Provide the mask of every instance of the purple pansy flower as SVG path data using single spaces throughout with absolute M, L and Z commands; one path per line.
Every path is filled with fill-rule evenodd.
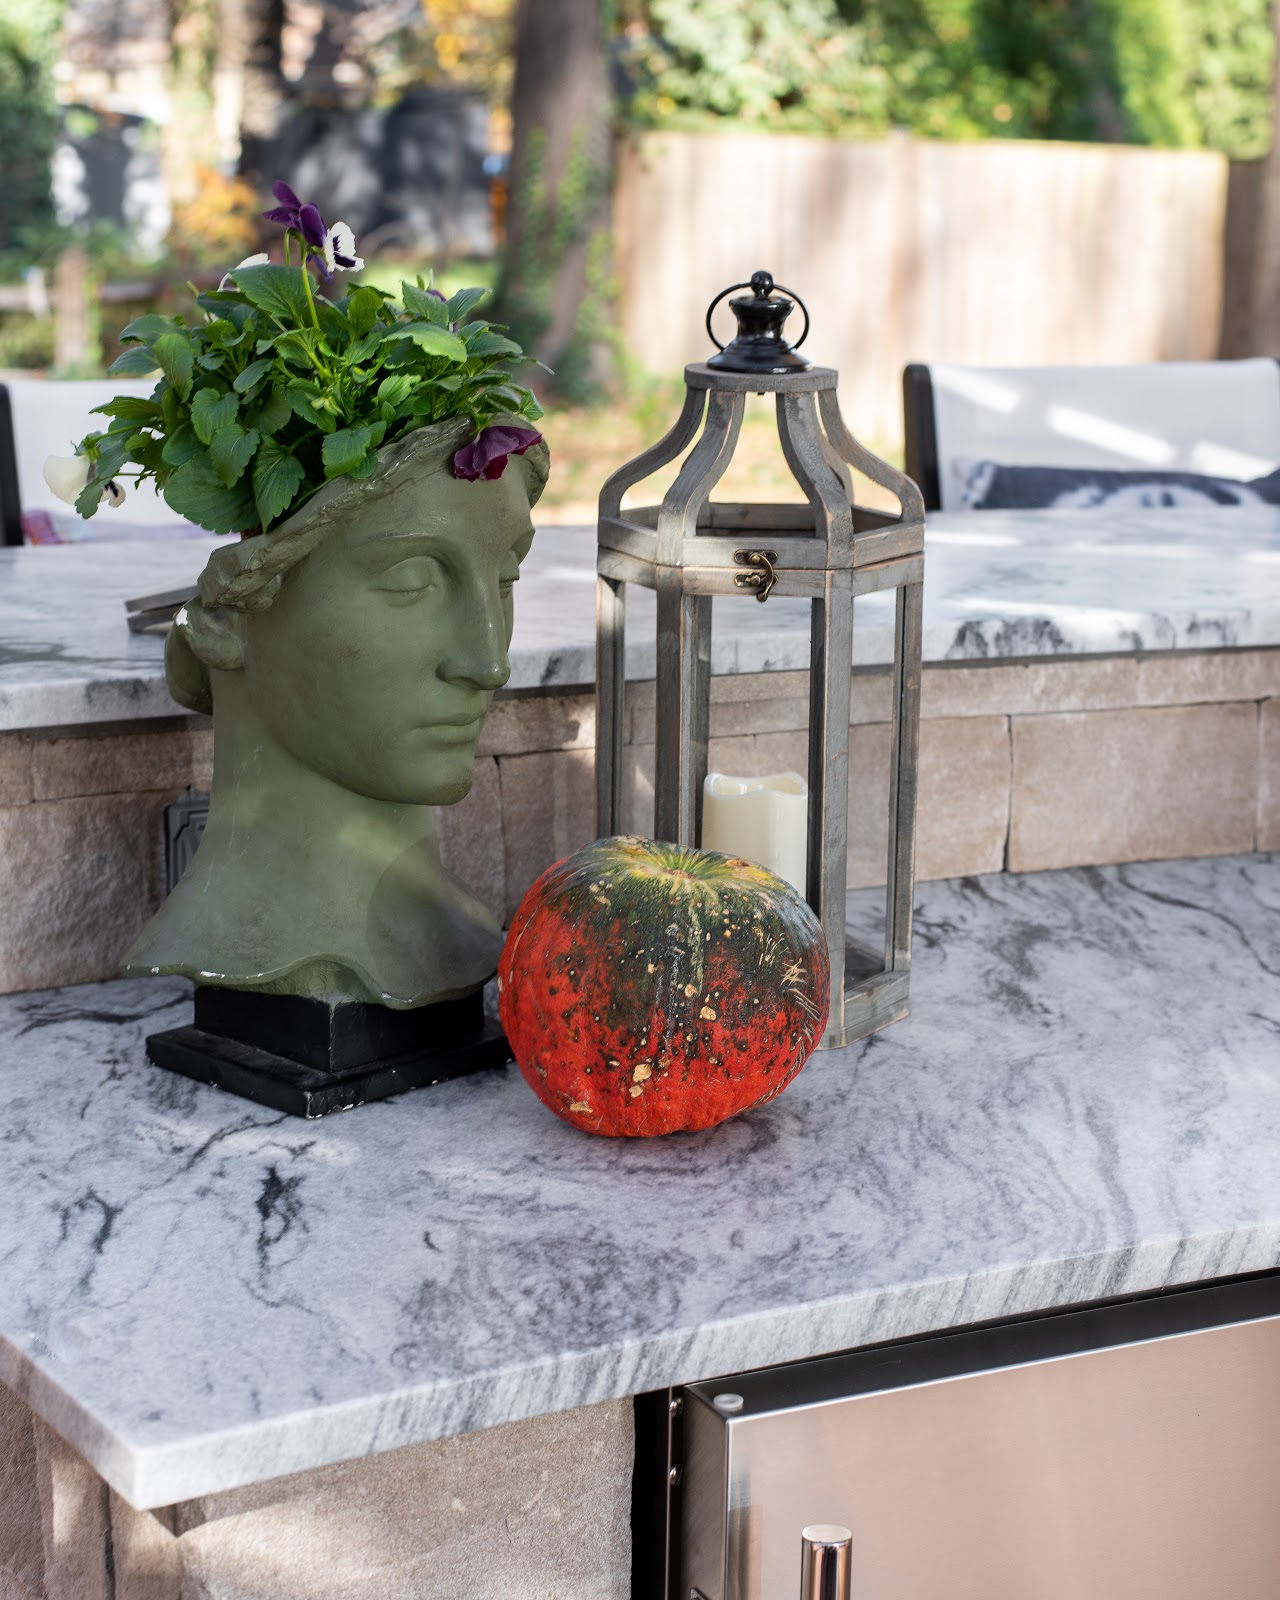
M 355 241 L 350 227 L 342 221 L 328 227 L 318 208 L 313 204 L 301 202 L 291 187 L 282 181 L 273 184 L 273 193 L 280 205 L 262 214 L 266 220 L 274 221 L 300 234 L 308 248 L 306 258 L 309 263 L 314 262 L 326 283 L 332 281 L 335 270 L 360 270 L 365 263 L 355 253 Z
M 318 251 L 323 251 L 328 232 L 324 219 L 315 205 L 301 202 L 291 187 L 282 181 L 277 181 L 273 186 L 273 194 L 280 203 L 277 207 L 263 214 L 265 219 L 279 223 L 300 233 L 307 243 Z
M 523 455 L 528 449 L 542 441 L 542 434 L 532 429 L 503 425 L 491 425 L 481 430 L 474 441 L 456 451 L 453 461 L 454 474 L 456 478 L 474 481 L 482 477 L 492 480 L 502 477 L 510 455 Z

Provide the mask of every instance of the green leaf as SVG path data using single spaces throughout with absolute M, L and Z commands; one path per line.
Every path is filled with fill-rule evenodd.
M 361 285 L 351 290 L 343 304 L 347 321 L 354 339 L 360 340 L 371 330 L 378 321 L 383 302 L 383 294 L 369 286 Z
M 276 351 L 287 360 L 306 367 L 313 367 L 312 354 L 319 342 L 320 334 L 313 328 L 308 328 L 289 331 L 278 336 L 274 342 Z
M 233 386 L 236 391 L 242 394 L 246 393 L 258 383 L 273 366 L 273 361 L 269 358 L 261 358 L 254 361 L 235 377 Z
M 161 366 L 161 362 L 148 348 L 141 346 L 132 346 L 115 359 L 107 370 L 108 375 L 121 376 L 144 376 L 153 373 Z
M 201 331 L 202 339 L 210 348 L 224 350 L 232 349 L 242 344 L 250 336 L 251 331 L 224 317 L 218 317 Z M 246 311 L 253 316 L 252 308 L 245 307 Z
M 447 301 L 447 315 L 450 322 L 461 323 L 467 315 L 488 292 L 484 287 L 472 287 L 459 290 Z
M 361 426 L 339 429 L 325 439 L 322 449 L 322 457 L 327 478 L 333 478 L 350 472 L 364 460 L 367 454 L 375 450 L 385 434 L 385 424 L 377 422 Z
M 357 466 L 351 469 L 348 475 L 351 479 L 359 480 L 367 478 L 373 474 L 377 466 L 377 450 L 371 450 Z
M 187 421 L 187 413 L 177 392 L 167 381 L 163 381 L 159 391 L 161 400 L 163 418 L 166 431 L 171 434 Z
M 545 414 L 531 391 L 518 385 L 497 385 L 487 391 L 483 397 L 486 407 L 499 407 L 501 411 L 522 416 L 530 420 L 536 420 Z
M 485 356 L 498 354 L 515 355 L 523 354 L 522 347 L 515 342 L 489 330 L 487 330 L 467 340 L 467 349 L 470 357 Z
M 202 446 L 190 424 L 184 421 L 170 433 L 163 446 L 162 459 L 170 467 L 179 467 L 201 452 Z
M 304 423 L 318 428 L 330 435 L 336 428 L 336 420 L 330 411 L 314 403 L 322 400 L 322 393 L 316 384 L 294 379 L 287 387 L 285 393 L 294 412 Z
M 259 404 L 245 414 L 245 421 L 248 426 L 255 429 L 264 437 L 275 433 L 284 427 L 294 413 L 288 397 L 281 387 L 273 387 L 265 392 Z
M 105 489 L 107 479 L 91 478 L 78 495 L 74 503 L 75 510 L 84 518 L 90 517 L 95 513 Z
M 309 323 L 311 318 L 303 275 L 305 269 L 278 265 L 257 265 L 236 269 L 231 274 L 232 279 L 253 305 L 282 321 L 296 324 Z
M 266 438 L 262 442 L 255 460 L 252 480 L 255 499 L 261 523 L 264 530 L 287 509 L 306 476 L 301 463 L 284 449 L 274 439 Z
M 194 352 L 191 342 L 185 334 L 176 331 L 163 333 L 152 347 L 157 361 L 172 385 L 184 400 L 190 393 L 194 363 Z
M 138 436 L 131 421 L 125 420 L 123 425 L 117 423 L 105 434 L 100 436 L 97 448 L 97 465 L 94 475 L 105 480 L 114 476 L 131 458 L 133 440 Z
M 174 511 L 212 532 L 223 533 L 246 530 L 258 526 L 257 511 L 248 480 L 243 478 L 233 487 L 226 486 L 207 452 L 202 452 L 179 467 L 170 477 L 163 490 L 165 500 Z
M 444 329 L 431 324 L 409 323 L 388 331 L 388 337 L 408 338 L 426 353 L 459 364 L 468 359 L 468 350 L 462 339 Z
M 420 380 L 409 374 L 399 374 L 384 379 L 380 384 L 374 397 L 379 405 L 389 405 L 393 410 L 402 404 L 417 386 Z
M 136 340 L 151 345 L 166 333 L 173 331 L 174 325 L 171 320 L 156 314 L 146 314 L 129 322 L 121 331 L 120 338 L 122 342 Z
M 380 321 L 372 330 L 349 347 L 345 354 L 345 359 L 348 365 L 358 365 L 369 359 L 386 342 L 388 330 Z
M 323 335 L 335 353 L 341 351 L 350 344 L 352 335 L 348 320 L 337 307 L 322 298 L 317 298 L 316 305 L 317 314 Z
M 128 396 L 117 396 L 102 405 L 94 408 L 92 414 L 104 414 L 116 418 L 158 425 L 163 413 L 161 404 L 154 400 Z
M 486 390 L 485 399 L 488 404 L 499 403 L 512 412 L 519 412 L 530 397 L 528 391 L 509 385 L 498 385 Z
M 225 364 L 227 358 L 225 350 L 211 350 L 198 357 L 197 364 L 203 370 L 217 370 Z
M 135 444 L 132 453 L 134 462 L 141 468 L 154 475 L 159 474 L 163 469 L 162 447 L 163 441 L 157 438 L 149 438 L 143 443 Z
M 217 430 L 209 444 L 209 455 L 215 469 L 227 487 L 234 485 L 243 474 L 259 445 L 260 437 L 256 430 L 246 431 L 236 422 Z
M 427 291 L 405 282 L 402 285 L 402 299 L 405 310 L 411 317 L 423 319 L 447 330 L 451 320 L 446 301 Z
M 226 319 L 237 329 L 242 331 L 246 322 L 255 314 L 254 309 L 240 292 L 235 290 L 205 292 L 197 296 L 196 305 L 211 315 Z
M 204 444 L 208 445 L 217 431 L 233 421 L 239 409 L 239 400 L 236 394 L 210 386 L 198 391 L 191 402 L 191 421 L 196 434 Z

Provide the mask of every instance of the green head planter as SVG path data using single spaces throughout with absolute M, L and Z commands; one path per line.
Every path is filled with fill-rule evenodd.
M 337 478 L 277 529 L 216 551 L 169 636 L 165 667 L 175 699 L 214 718 L 214 779 L 207 829 L 192 866 L 125 958 L 129 973 L 183 973 L 205 984 L 407 1008 L 472 992 L 494 972 L 503 937 L 497 919 L 440 862 L 433 808 L 458 802 L 471 788 L 477 742 L 490 699 L 508 679 L 513 587 L 534 535 L 529 513 L 547 479 L 548 455 L 544 444 L 511 458 L 501 478 L 469 482 L 453 477 L 451 459 L 472 430 L 459 419 L 417 430 L 381 452 L 374 475 L 360 482 Z

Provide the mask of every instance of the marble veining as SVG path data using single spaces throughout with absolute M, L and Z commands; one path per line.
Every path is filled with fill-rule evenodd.
M 928 519 L 924 629 L 926 661 L 1011 659 L 1034 656 L 1280 645 L 1280 507 L 1233 507 L 1211 511 L 1172 508 L 1113 513 L 1089 511 L 938 513 Z M 178 710 L 163 685 L 162 640 L 128 634 L 123 599 L 192 582 L 217 540 L 183 538 L 0 551 L 0 730 L 175 715 Z M 589 686 L 594 680 L 595 533 L 592 528 L 540 528 L 517 591 L 511 689 Z M 716 600 L 712 668 L 724 674 L 809 666 L 808 602 L 775 598 L 762 607 L 745 600 Z M 892 656 L 892 597 L 874 594 L 855 605 L 855 663 L 886 663 Z M 629 590 L 627 673 L 636 680 L 654 676 L 654 597 L 634 586 Z
M 0 1378 L 16 1388 L 135 1505 L 156 1505 L 429 1438 L 869 1341 L 1280 1264 L 1280 856 L 1250 856 L 924 883 L 919 889 L 912 1016 L 879 1036 L 814 1058 L 780 1100 L 713 1131 L 652 1142 L 594 1140 L 558 1123 L 508 1069 L 307 1125 L 148 1067 L 142 1038 L 187 1014 L 180 980 L 127 981 L 0 998 L 0 1071 L 6 1115 L 0 1150 Z

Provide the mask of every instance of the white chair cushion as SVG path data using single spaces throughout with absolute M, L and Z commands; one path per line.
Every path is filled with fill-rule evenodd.
M 1280 366 L 1268 358 L 1235 361 L 1156 363 L 1109 367 L 1080 366 L 1005 368 L 931 364 L 941 503 L 944 511 L 961 508 L 962 486 L 952 466 L 957 459 L 995 461 L 1003 464 L 1182 470 L 1250 481 L 1280 466 Z

